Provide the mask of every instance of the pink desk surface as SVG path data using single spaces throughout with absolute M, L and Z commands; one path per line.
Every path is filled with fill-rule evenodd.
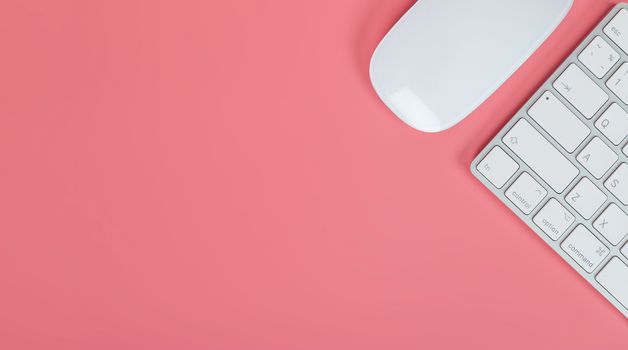
M 628 349 L 628 321 L 471 176 L 467 167 L 475 155 L 612 6 L 614 1 L 576 0 L 572 12 L 549 41 L 492 98 L 455 129 L 436 135 L 421 134 L 402 124 L 380 102 L 370 86 L 367 72 L 370 55 L 385 32 L 413 2 L 408 0 L 131 1 L 48 1 L 4 0 L 0 8 L 0 349 L 17 349 L 203 349 L 220 350 L 243 349 Z

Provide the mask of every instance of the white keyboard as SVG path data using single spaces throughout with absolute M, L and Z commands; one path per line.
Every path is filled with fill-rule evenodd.
M 628 4 L 618 4 L 498 134 L 472 163 L 471 169 L 475 176 L 524 221 L 618 309 L 628 318 Z

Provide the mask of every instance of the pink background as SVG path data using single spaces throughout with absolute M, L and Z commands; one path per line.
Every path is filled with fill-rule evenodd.
M 628 321 L 472 177 L 467 168 L 475 155 L 612 6 L 614 1 L 575 0 L 574 8 L 558 30 L 509 82 L 462 124 L 444 133 L 430 135 L 416 132 L 395 118 L 377 98 L 368 81 L 368 60 L 378 41 L 413 2 L 409 0 L 130 1 L 35 1 L 4 0 L 0 5 L 0 348 L 7 349 L 628 349 Z

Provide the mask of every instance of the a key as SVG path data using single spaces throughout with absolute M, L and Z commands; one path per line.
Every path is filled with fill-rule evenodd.
M 595 125 L 614 145 L 619 145 L 628 135 L 628 113 L 616 103 L 613 103 L 602 115 L 598 120 Z
M 628 234 L 628 215 L 621 210 L 617 205 L 611 204 L 598 218 L 593 225 L 597 231 L 601 233 L 612 245 L 618 245 Z
M 535 103 L 528 111 L 528 114 L 552 137 L 571 154 L 585 139 L 589 135 L 590 131 L 588 127 L 557 98 L 551 92 L 546 91 Z
M 478 171 L 484 175 L 490 182 L 498 188 L 502 188 L 506 183 L 515 173 L 519 169 L 519 165 L 499 147 L 494 147 L 487 155 L 477 167 Z
M 553 87 L 579 111 L 584 116 L 590 120 L 600 109 L 608 99 L 608 95 L 595 83 L 575 64 L 571 64 L 553 84 Z
M 623 63 L 619 68 L 609 79 L 606 83 L 606 86 L 625 103 L 628 103 L 628 63 Z
M 601 242 L 587 229 L 583 225 L 579 225 L 565 240 L 561 245 L 561 248 L 588 273 L 593 272 L 610 252 L 606 246 Z
M 628 164 L 624 163 L 619 166 L 619 167 L 609 178 L 605 183 L 605 187 L 614 195 L 625 205 L 628 205 Z
M 587 220 L 591 218 L 597 211 L 607 201 L 607 196 L 600 190 L 587 178 L 582 178 L 578 184 L 572 189 L 566 197 L 566 201 L 570 205 Z
M 595 279 L 619 302 L 626 307 L 628 307 L 628 266 L 622 262 L 619 258 L 615 257 L 610 260 L 610 261 L 600 272 Z
M 628 53 L 628 13 L 625 9 L 621 9 L 618 13 L 609 23 L 604 29 L 604 33 L 616 44 L 626 53 Z
M 579 174 L 579 170 L 536 130 L 532 127 L 528 121 L 521 119 L 515 125 L 504 137 L 501 141 L 518 156 L 538 175 L 551 187 L 558 193 L 562 193 L 565 189 Z
M 620 59 L 620 55 L 600 36 L 596 36 L 592 41 L 581 53 L 578 58 L 596 77 L 601 79 Z
M 547 194 L 547 191 L 527 173 L 523 173 L 510 187 L 506 192 L 506 196 L 521 210 L 526 214 L 530 214 L 538 205 Z
M 533 221 L 554 241 L 560 238 L 575 221 L 575 217 L 568 211 L 555 199 L 551 198 L 548 202 L 539 212 L 535 217 Z
M 611 149 L 599 138 L 595 137 L 591 141 L 580 153 L 577 158 L 578 162 L 582 164 L 589 172 L 598 179 L 602 178 L 618 159 L 618 155 Z

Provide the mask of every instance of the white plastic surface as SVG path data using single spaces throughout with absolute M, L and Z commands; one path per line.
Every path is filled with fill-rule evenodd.
M 398 117 L 416 129 L 428 132 L 442 131 L 460 122 L 486 99 L 531 55 L 558 25 L 571 7 L 573 0 L 419 0 L 401 19 L 384 38 L 373 55 L 370 70 L 372 84 L 382 100 Z
M 619 258 L 613 258 L 597 277 L 598 282 L 621 303 L 628 308 L 628 266 L 622 263 Z
M 623 111 L 625 104 L 605 85 L 628 59 L 628 2 L 616 4 L 612 9 L 520 109 L 477 156 L 470 166 L 472 173 L 495 195 L 625 316 L 628 317 L 628 209 L 628 138 L 622 126 L 627 113 Z M 549 192 L 546 197 L 530 214 L 525 214 L 506 192 L 525 172 Z M 589 136 L 571 153 L 564 147 L 567 133 L 583 133 L 574 123 L 564 122 L 562 126 L 565 130 L 560 130 L 542 114 L 565 114 L 557 119 L 569 119 L 561 108 L 534 106 L 547 97 L 556 98 L 590 130 Z M 479 166 L 495 148 L 500 148 L 520 167 L 503 186 L 498 188 L 480 170 Z M 601 79 L 580 60 L 596 37 L 600 37 L 620 56 L 618 61 Z M 608 100 L 592 117 L 583 115 L 590 108 L 574 97 L 573 92 L 579 93 L 585 79 L 565 79 L 565 71 L 575 72 L 574 64 L 608 96 Z M 615 156 L 600 158 L 600 150 L 612 150 Z M 550 163 L 537 160 L 548 157 L 558 160 Z M 549 153 L 550 148 L 559 153 L 565 160 Z M 576 172 L 565 171 L 567 163 L 574 167 Z M 603 159 L 617 159 L 607 172 L 610 162 Z M 595 139 L 598 147 L 588 147 Z M 570 100 L 557 90 L 562 88 Z M 568 183 L 562 191 L 564 178 Z M 618 40 L 626 49 L 616 45 Z M 604 173 L 600 179 L 593 175 Z M 493 173 L 500 171 L 493 166 Z M 556 83 L 565 82 L 567 86 Z M 556 171 L 563 175 L 557 176 Z
M 498 188 L 502 188 L 507 181 L 514 175 L 519 168 L 518 164 L 499 147 L 495 147 L 482 161 L 478 166 L 478 170 L 490 181 Z

